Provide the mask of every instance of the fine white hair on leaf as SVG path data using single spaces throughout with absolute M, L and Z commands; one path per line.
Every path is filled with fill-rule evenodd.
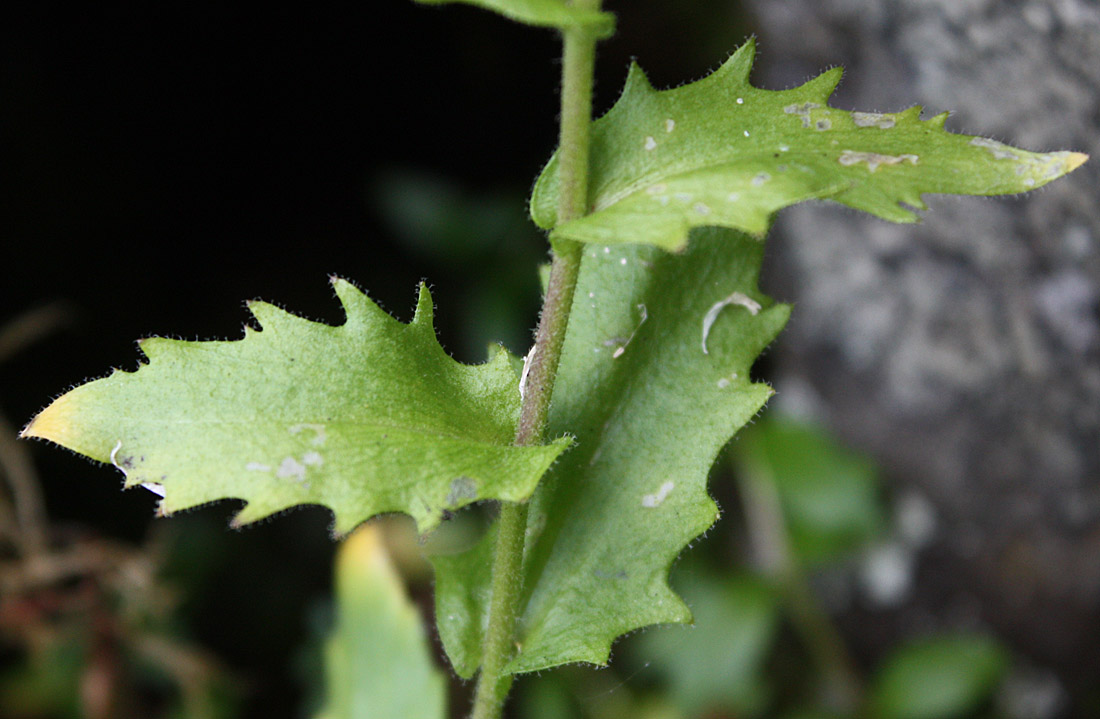
M 703 353 L 708 355 L 707 341 L 710 331 L 722 310 L 728 305 L 739 305 L 744 307 L 754 316 L 758 314 L 761 309 L 761 304 L 739 291 L 735 291 L 725 298 L 713 304 L 704 316 L 702 323 L 702 335 L 701 344 Z

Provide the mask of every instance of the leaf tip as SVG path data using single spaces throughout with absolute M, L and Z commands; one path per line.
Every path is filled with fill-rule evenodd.
M 1079 152 L 1070 152 L 1067 156 L 1064 162 L 1064 172 L 1067 174 L 1075 170 L 1083 164 L 1089 159 L 1089 155 Z
M 951 113 L 947 111 L 944 111 L 934 116 L 927 121 L 930 126 L 936 129 L 944 129 L 946 121 Z
M 425 324 L 430 327 L 433 323 L 434 313 L 434 306 L 431 294 L 425 282 L 420 282 L 418 289 L 418 294 L 417 303 L 412 324 Z
M 73 426 L 72 419 L 76 413 L 71 391 L 57 398 L 31 420 L 19 433 L 19 437 L 26 439 L 32 438 L 49 440 L 58 444 L 64 444 L 64 438 L 71 433 Z
M 629 66 L 627 78 L 622 92 L 620 98 L 620 103 L 623 98 L 630 96 L 634 92 L 652 92 L 654 89 L 648 78 L 646 73 L 636 60 L 632 59 Z

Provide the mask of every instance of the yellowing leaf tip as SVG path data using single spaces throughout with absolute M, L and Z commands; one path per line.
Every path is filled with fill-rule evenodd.
M 60 396 L 35 416 L 27 426 L 22 429 L 19 438 L 37 438 L 51 441 L 64 445 L 63 439 L 70 434 L 72 427 L 72 419 L 75 414 L 70 392 Z
M 1072 152 L 1065 158 L 1065 172 L 1068 173 L 1073 171 L 1082 165 L 1089 159 L 1089 155 L 1079 152 Z

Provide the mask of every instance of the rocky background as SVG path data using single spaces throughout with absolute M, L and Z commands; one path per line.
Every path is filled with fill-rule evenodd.
M 846 109 L 895 111 L 919 102 L 928 116 L 950 109 L 949 130 L 993 137 L 1033 150 L 1074 149 L 1095 158 L 1072 176 L 1040 192 L 1015 199 L 932 198 L 932 210 L 920 226 L 896 226 L 831 205 L 802 206 L 782 213 L 771 242 L 768 289 L 797 307 L 775 354 L 780 403 L 822 420 L 847 441 L 870 452 L 891 477 L 903 516 L 928 529 L 898 544 L 885 570 L 916 573 L 901 582 L 911 588 L 855 603 L 848 618 L 861 629 L 850 634 L 867 651 L 932 627 L 989 626 L 1036 663 L 1028 683 L 1044 709 L 1095 706 L 1100 665 L 1100 207 L 1100 91 L 1100 5 L 1079 0 L 908 0 L 888 3 L 847 0 L 752 0 L 763 62 L 755 82 L 773 88 L 793 86 L 830 65 L 844 65 L 847 75 L 832 103 Z

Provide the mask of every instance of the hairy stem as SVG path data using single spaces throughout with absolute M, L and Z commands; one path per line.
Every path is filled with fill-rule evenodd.
M 528 512 L 527 504 L 502 503 L 492 573 L 489 623 L 482 649 L 482 664 L 472 712 L 473 719 L 499 719 L 513 676 L 504 670 L 516 649 L 515 627 L 522 584 L 522 564 Z M 545 297 L 532 353 L 528 358 L 528 371 L 515 445 L 529 445 L 543 442 L 553 389 L 581 262 L 582 250 L 580 243 L 562 241 L 555 243 L 549 283 Z M 582 28 L 563 31 L 563 63 L 559 160 L 559 190 L 558 223 L 582 216 L 587 208 L 588 153 L 596 38 Z M 600 0 L 578 0 L 573 4 L 599 10 Z

